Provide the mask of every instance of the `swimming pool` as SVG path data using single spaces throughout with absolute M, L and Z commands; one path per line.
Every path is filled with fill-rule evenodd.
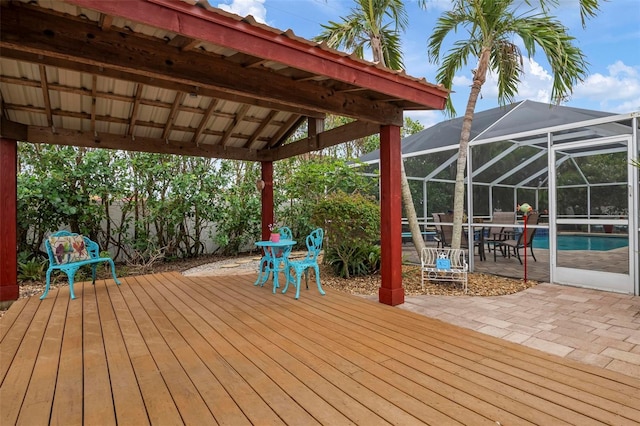
M 578 235 L 568 234 L 568 235 L 558 235 L 558 250 L 578 250 L 605 251 L 628 246 L 628 236 L 613 236 L 591 235 Z M 549 245 L 548 235 L 535 235 L 533 242 L 533 248 L 548 249 Z

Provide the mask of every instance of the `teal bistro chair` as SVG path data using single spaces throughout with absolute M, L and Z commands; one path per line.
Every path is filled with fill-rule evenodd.
M 300 294 L 301 278 L 303 272 L 305 275 L 306 286 L 308 290 L 308 275 L 309 269 L 313 268 L 315 273 L 317 287 L 321 295 L 326 295 L 320 283 L 320 274 L 318 262 L 318 258 L 322 248 L 324 233 L 323 228 L 317 228 L 306 237 L 307 253 L 304 259 L 300 260 L 290 260 L 288 266 L 290 272 L 287 278 L 287 282 L 282 292 L 283 294 L 287 291 L 290 281 L 294 283 L 296 291 L 295 299 L 298 299 Z M 291 270 L 295 271 L 291 274 Z M 295 273 L 295 282 L 294 280 Z
M 293 238 L 293 234 L 290 228 L 285 226 L 281 227 L 280 228 L 281 239 L 286 240 L 292 240 Z
M 267 252 L 263 250 L 263 255 L 261 258 L 258 269 L 258 278 L 254 284 L 255 285 L 261 284 L 263 285 L 266 281 L 269 275 L 268 271 L 273 271 L 273 266 L 269 256 Z M 284 226 L 280 228 L 281 240 L 293 240 L 293 233 L 289 227 Z M 288 247 L 282 254 L 288 263 L 288 257 L 292 247 Z M 269 250 L 268 248 L 264 250 Z

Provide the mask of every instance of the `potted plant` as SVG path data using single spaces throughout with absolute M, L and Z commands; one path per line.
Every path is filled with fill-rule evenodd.
M 275 242 L 279 242 L 280 240 L 280 231 L 279 227 L 275 224 L 271 224 L 270 223 L 269 228 L 271 232 L 270 239 L 270 241 Z
M 601 210 L 602 214 L 616 218 L 624 219 L 627 214 L 627 210 L 625 209 L 618 208 L 615 206 L 604 206 Z M 604 224 L 603 229 L 605 233 L 613 233 L 615 229 L 614 224 Z

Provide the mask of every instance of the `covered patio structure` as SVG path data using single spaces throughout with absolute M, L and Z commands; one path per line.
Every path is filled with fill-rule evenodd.
M 0 187 L 0 304 L 18 299 L 16 239 L 16 170 L 18 141 L 210 157 L 261 162 L 262 168 L 262 232 L 266 240 L 268 224 L 273 222 L 273 162 L 378 133 L 381 141 L 382 281 L 380 301 L 394 306 L 404 301 L 401 272 L 400 135 L 404 110 L 443 109 L 448 93 L 445 89 L 399 72 L 395 72 L 298 37 L 290 31 L 278 30 L 212 7 L 206 2 L 162 0 L 117 1 L 73 0 L 55 1 L 2 1 L 0 31 L 0 85 L 2 117 L 0 155 L 3 176 Z M 328 113 L 352 119 L 341 127 L 325 131 L 322 120 Z M 303 124 L 307 129 L 307 137 L 293 141 L 289 138 Z
M 389 424 L 504 425 L 511 424 L 634 425 L 640 423 L 640 380 L 623 374 L 574 361 L 328 288 L 326 297 L 309 290 L 297 301 L 291 293 L 274 295 L 269 287 L 254 287 L 254 275 L 187 277 L 175 273 L 125 277 L 119 287 L 110 279 L 76 284 L 77 299 L 70 302 L 68 286 L 53 290 L 47 299 L 19 299 L 0 322 L 0 424 L 48 424 L 213 424 L 376 425 Z

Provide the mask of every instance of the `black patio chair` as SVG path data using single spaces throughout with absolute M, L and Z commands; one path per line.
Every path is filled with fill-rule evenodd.
M 522 261 L 520 255 L 520 250 L 525 248 L 525 234 L 526 236 L 526 246 L 529 250 L 535 262 L 538 262 L 533 251 L 533 245 L 532 245 L 536 232 L 536 228 L 532 228 L 528 227 L 526 231 L 520 234 L 517 239 L 511 238 L 495 242 L 494 251 L 494 261 L 496 261 L 496 252 L 499 247 L 510 258 L 512 253 L 516 256 L 522 265 Z M 539 216 L 537 212 L 533 212 L 528 215 L 527 224 L 530 225 L 537 225 L 538 223 Z

